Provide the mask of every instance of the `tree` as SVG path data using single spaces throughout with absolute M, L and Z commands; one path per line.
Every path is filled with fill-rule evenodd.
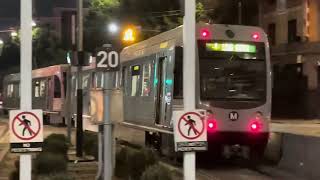
M 32 32 L 32 36 L 33 44 L 32 42 L 33 50 L 33 55 L 32 59 L 33 63 L 33 68 L 39 68 L 48 66 L 58 64 L 66 63 L 65 56 L 66 56 L 66 52 L 62 47 L 61 43 L 59 39 L 55 33 L 49 25 L 44 25 L 33 28 Z M 3 65 L 1 66 L 0 70 L 6 71 L 8 73 L 14 72 L 18 72 L 20 63 L 20 31 L 17 36 L 12 38 L 4 45 L 2 54 L 0 57 L 0 61 Z
M 214 10 L 208 11 L 207 14 L 210 18 L 212 23 L 231 24 L 238 24 L 238 5 L 239 1 L 243 2 L 242 3 L 242 24 L 245 25 L 257 25 L 258 23 L 257 14 L 258 16 L 258 2 L 257 0 L 222 0 L 224 1 L 218 0 L 202 0 L 200 1 L 208 7 L 210 7 Z
M 89 13 L 85 21 L 85 33 L 84 42 L 85 50 L 90 51 L 94 51 L 94 49 L 106 43 L 111 43 L 120 46 L 119 42 L 121 42 L 121 33 L 117 36 L 112 36 L 107 31 L 107 24 L 116 20 L 123 27 L 129 25 L 134 26 L 138 26 L 139 35 L 137 41 L 139 41 L 155 35 L 161 32 L 175 28 L 183 23 L 179 1 L 165 0 L 120 0 L 92 0 L 89 7 Z M 197 19 L 203 21 L 208 22 L 209 18 L 203 4 L 199 2 L 197 4 Z
M 51 29 L 53 28 L 48 25 L 44 25 L 36 30 L 35 32 L 34 30 L 33 43 L 33 56 L 34 68 L 46 67 L 51 65 L 60 64 L 65 64 L 66 62 L 66 52 L 63 48 L 61 42 L 54 31 Z
M 93 52 L 96 48 L 101 46 L 106 43 L 108 43 L 106 39 L 110 39 L 110 36 L 108 36 L 107 27 L 108 22 L 110 22 L 113 18 L 118 19 L 119 13 L 117 10 L 118 9 L 120 4 L 118 0 L 92 0 L 89 4 L 89 12 L 85 19 L 84 26 L 84 49 L 87 51 Z

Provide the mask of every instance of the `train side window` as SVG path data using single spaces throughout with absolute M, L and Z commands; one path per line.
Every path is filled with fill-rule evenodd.
M 83 73 L 82 82 L 82 88 L 85 90 L 90 88 L 90 74 L 88 73 L 84 74 Z
M 94 87 L 99 88 L 103 88 L 103 73 L 101 72 L 95 72 L 94 74 L 93 72 L 94 82 Z
M 64 96 L 66 96 L 67 92 L 67 83 L 68 81 L 67 76 L 67 72 L 63 72 L 63 85 L 64 89 L 63 87 L 64 91 Z
M 72 75 L 72 89 L 71 87 L 73 94 L 74 92 L 74 96 L 76 96 L 77 86 L 77 82 L 76 75 Z
M 8 84 L 7 89 L 7 97 L 12 98 L 13 96 L 13 91 L 14 93 L 13 88 L 13 84 Z
M 175 52 L 175 58 L 174 75 L 174 98 L 177 99 L 182 99 L 183 97 L 183 48 L 181 47 L 176 47 Z
M 34 83 L 34 97 L 40 97 L 40 81 L 36 80 Z
M 19 97 L 20 97 L 20 84 L 18 82 L 16 85 L 16 96 Z
M 151 64 L 147 63 L 149 64 L 144 64 L 143 67 L 143 74 L 142 85 L 142 89 L 141 96 L 150 96 L 151 89 L 150 87 L 151 71 Z
M 40 88 L 39 93 L 40 97 L 44 97 L 46 92 L 46 81 L 45 80 L 41 80 L 40 83 Z
M 55 75 L 54 78 L 54 98 L 61 98 L 61 86 L 59 77 Z
M 140 65 L 133 65 L 135 66 L 131 66 L 131 96 L 136 96 L 138 94 L 139 88 L 140 72 Z
M 128 75 L 128 70 L 126 66 L 123 66 L 122 68 L 122 72 L 121 87 L 122 85 L 124 95 L 128 95 L 128 86 L 127 82 L 129 81 L 127 81 Z

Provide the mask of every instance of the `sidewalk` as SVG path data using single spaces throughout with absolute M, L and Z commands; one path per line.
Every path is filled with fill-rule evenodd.
M 272 120 L 271 127 L 271 131 L 273 132 L 286 133 L 298 135 L 307 136 L 320 137 L 320 120 L 305 120 L 301 119 L 299 120 Z

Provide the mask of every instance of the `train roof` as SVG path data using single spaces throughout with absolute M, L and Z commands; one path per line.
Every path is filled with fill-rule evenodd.
M 122 50 L 121 55 L 121 62 L 124 62 L 141 57 L 148 56 L 164 50 L 165 49 L 169 49 L 175 46 L 183 46 L 183 25 L 176 28 L 162 33 L 161 33 L 146 40 L 137 43 L 127 47 Z M 247 41 L 251 39 L 253 33 L 260 33 L 261 35 L 260 39 L 255 41 L 263 42 L 267 42 L 267 36 L 264 32 L 262 28 L 254 26 L 233 25 L 221 24 L 216 24 L 198 23 L 196 27 L 196 33 L 202 29 L 208 29 L 213 34 L 211 38 L 216 39 L 219 37 L 223 39 L 228 39 L 238 41 Z M 229 29 L 236 32 L 237 35 L 233 38 L 227 37 L 225 32 Z M 197 33 L 197 39 L 203 39 L 200 35 L 200 33 Z M 206 40 L 209 38 L 203 38 Z
M 61 71 L 65 70 L 71 66 L 67 64 L 62 64 L 60 65 L 55 65 L 38 69 L 33 70 L 32 72 L 32 76 L 33 78 L 37 78 L 46 77 L 58 74 Z M 4 78 L 4 82 L 15 81 L 20 81 L 20 73 L 16 73 L 14 74 L 10 74 L 5 76 Z

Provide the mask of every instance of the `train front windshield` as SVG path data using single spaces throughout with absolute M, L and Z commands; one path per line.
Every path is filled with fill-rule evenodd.
M 264 43 L 240 42 L 229 42 L 215 41 L 211 42 L 205 41 L 198 41 L 199 57 L 200 87 L 201 95 L 200 93 L 201 100 L 208 101 L 214 100 L 215 101 L 265 101 L 266 97 L 266 65 L 265 48 Z

